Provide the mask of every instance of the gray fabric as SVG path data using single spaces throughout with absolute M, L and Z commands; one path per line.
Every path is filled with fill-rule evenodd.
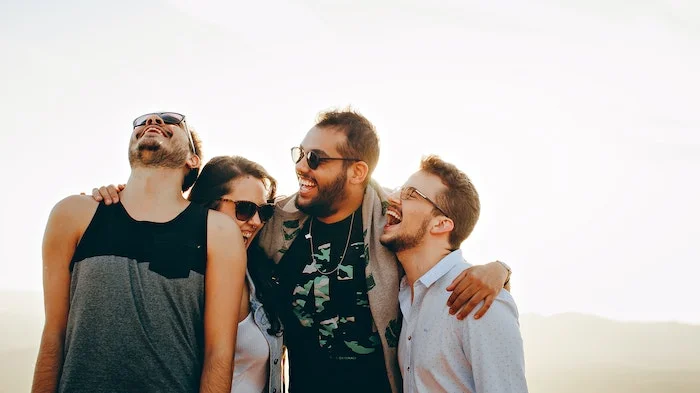
M 70 306 L 64 350 L 65 357 L 59 385 L 59 392 L 198 392 L 201 372 L 203 345 L 204 276 L 191 270 L 187 278 L 168 278 L 149 270 L 149 264 L 118 256 L 93 256 L 76 263 L 72 272 L 70 294 Z
M 268 331 L 271 327 L 271 322 L 269 321 L 262 305 L 255 295 L 256 289 L 248 272 L 246 273 L 250 287 L 250 308 L 253 314 L 255 323 L 262 332 L 269 346 L 270 353 L 269 360 L 269 377 L 267 385 L 267 392 L 272 393 L 282 393 L 283 389 L 283 368 L 282 370 L 284 348 L 283 339 L 283 334 L 271 335 Z

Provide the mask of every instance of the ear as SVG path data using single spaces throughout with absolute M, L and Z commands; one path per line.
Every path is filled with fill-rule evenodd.
M 431 231 L 432 234 L 439 234 L 448 233 L 454 230 L 454 222 L 449 218 L 442 216 L 436 217 L 439 221 L 432 226 Z
M 351 184 L 362 184 L 365 180 L 369 174 L 369 168 L 367 164 L 363 161 L 359 161 L 352 164 L 348 169 L 349 172 L 348 175 Z
M 199 168 L 201 164 L 201 161 L 199 156 L 191 153 L 188 158 L 186 162 L 186 164 L 190 169 Z

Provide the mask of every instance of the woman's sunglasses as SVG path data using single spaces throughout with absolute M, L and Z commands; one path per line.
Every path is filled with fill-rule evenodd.
M 172 125 L 178 125 L 182 122 L 189 140 L 191 149 L 193 153 L 196 152 L 192 136 L 189 130 L 185 121 L 185 116 L 181 114 L 174 112 L 161 112 L 159 113 L 153 113 L 145 114 L 136 118 L 133 122 L 133 128 L 145 125 L 148 118 L 153 115 L 157 115 L 162 119 L 165 124 Z
M 257 212 L 261 221 L 266 222 L 273 216 L 275 209 L 273 204 L 269 204 L 258 205 L 250 201 L 236 201 L 224 198 L 220 198 L 219 201 L 230 202 L 235 204 L 235 214 L 237 219 L 241 221 L 247 221 L 254 217 Z
M 300 162 L 302 158 L 306 157 L 307 162 L 310 169 L 315 170 L 323 161 L 330 160 L 355 161 L 361 161 L 360 159 L 354 158 L 345 158 L 323 157 L 319 156 L 319 154 L 314 151 L 305 152 L 302 147 L 292 147 L 291 152 L 292 158 L 295 164 Z

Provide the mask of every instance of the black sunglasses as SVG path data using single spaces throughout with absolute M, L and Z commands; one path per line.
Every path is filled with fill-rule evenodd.
M 431 204 L 446 217 L 450 218 L 449 215 L 433 201 L 429 198 L 423 193 L 414 187 L 410 186 L 405 186 L 397 189 L 395 192 L 399 192 L 401 200 L 409 200 L 414 193 L 418 195 L 425 200 Z
M 145 114 L 136 118 L 133 122 L 133 128 L 145 125 L 149 117 L 156 115 L 162 119 L 165 124 L 172 125 L 178 125 L 181 123 L 183 124 L 190 143 L 191 148 L 193 153 L 196 152 L 192 136 L 189 130 L 185 121 L 185 116 L 181 114 L 174 112 L 159 112 L 157 113 L 153 113 Z
M 300 162 L 302 158 L 306 157 L 309 168 L 313 170 L 317 169 L 320 164 L 324 161 L 331 160 L 354 161 L 361 161 L 361 159 L 353 158 L 345 158 L 325 157 L 321 157 L 317 152 L 313 151 L 306 152 L 300 147 L 291 147 L 291 153 L 292 159 L 295 164 Z
M 261 221 L 264 222 L 268 221 L 273 216 L 275 209 L 273 204 L 269 203 L 258 205 L 253 202 L 244 200 L 236 201 L 225 198 L 220 198 L 219 201 L 230 202 L 235 204 L 235 214 L 237 219 L 241 221 L 247 221 L 254 217 L 255 214 L 258 213 Z

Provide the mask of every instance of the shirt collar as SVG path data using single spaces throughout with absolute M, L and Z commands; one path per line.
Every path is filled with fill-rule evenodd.
M 434 283 L 446 274 L 456 265 L 464 261 L 461 249 L 458 249 L 445 256 L 434 266 L 416 281 L 421 282 L 427 289 Z

